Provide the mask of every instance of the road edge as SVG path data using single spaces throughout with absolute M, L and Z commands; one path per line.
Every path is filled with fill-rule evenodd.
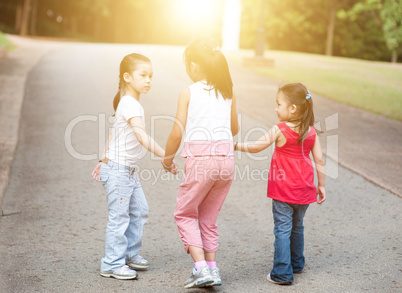
M 2 155 L 0 158 L 0 215 L 5 216 L 20 212 L 15 206 L 10 210 L 4 211 L 4 198 L 8 185 L 15 152 L 18 146 L 18 140 L 22 105 L 24 100 L 27 77 L 31 71 L 47 53 L 57 45 L 57 43 L 35 41 L 25 38 L 7 34 L 7 36 L 18 48 L 0 58 L 0 66 L 3 65 L 4 67 L 0 75 L 0 100 L 5 107 L 0 108 L 0 125 L 2 132 L 0 139 L 0 148 Z M 6 66 L 11 64 L 13 66 Z

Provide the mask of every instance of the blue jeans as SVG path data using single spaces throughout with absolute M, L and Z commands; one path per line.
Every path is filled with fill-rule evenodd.
M 275 250 L 274 255 L 274 265 L 270 275 L 273 280 L 278 281 L 293 281 L 293 273 L 301 271 L 304 268 L 305 260 L 303 253 L 304 249 L 304 232 L 303 219 L 306 211 L 309 205 L 305 205 L 291 204 L 275 200 L 272 201 L 272 209 L 274 221 L 274 231 L 275 239 L 274 246 Z
M 102 163 L 100 171 L 100 180 L 105 187 L 108 203 L 109 219 L 106 230 L 105 243 L 105 255 L 101 261 L 101 272 L 111 272 L 126 264 L 127 261 L 137 256 L 142 244 L 142 240 L 143 228 L 148 216 L 148 205 L 140 183 L 135 175 L 130 168 L 116 163 L 109 160 L 108 164 Z

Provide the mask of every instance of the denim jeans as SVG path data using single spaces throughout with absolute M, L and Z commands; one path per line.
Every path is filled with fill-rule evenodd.
M 143 228 L 148 216 L 148 205 L 140 183 L 137 178 L 137 175 L 131 172 L 130 168 L 116 163 L 109 160 L 108 164 L 102 163 L 100 171 L 100 180 L 105 187 L 108 204 L 109 219 L 106 230 L 105 243 L 105 255 L 101 261 L 101 272 L 111 272 L 126 264 L 127 261 L 137 256 L 142 244 L 142 240 Z
M 275 239 L 274 246 L 275 250 L 274 255 L 274 265 L 270 274 L 272 279 L 278 281 L 293 281 L 293 272 L 297 272 L 302 270 L 305 263 L 305 259 L 303 254 L 304 248 L 304 232 L 303 219 L 309 204 L 302 205 L 285 203 L 281 201 L 273 200 L 272 205 L 272 209 L 274 221 L 274 231 Z

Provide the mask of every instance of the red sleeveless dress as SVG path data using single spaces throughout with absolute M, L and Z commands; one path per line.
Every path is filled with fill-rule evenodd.
M 273 199 L 292 204 L 309 204 L 317 201 L 317 195 L 316 188 L 314 184 L 314 169 L 309 155 L 316 138 L 316 131 L 312 126 L 305 139 L 299 144 L 296 143 L 300 135 L 287 126 L 286 123 L 279 123 L 277 125 L 282 133 L 286 138 L 286 143 L 280 147 L 276 147 L 272 159 L 268 179 L 268 197 Z

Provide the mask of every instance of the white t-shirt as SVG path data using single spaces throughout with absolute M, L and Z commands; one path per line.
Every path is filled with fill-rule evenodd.
M 144 112 L 143 108 L 139 102 L 130 96 L 122 96 L 118 105 L 115 116 L 116 119 L 113 125 L 112 132 L 112 137 L 109 143 L 109 147 L 106 153 L 107 158 L 119 164 L 131 167 L 135 166 L 141 155 L 142 150 L 142 146 L 139 142 L 128 121 L 130 118 L 137 117 L 142 117 L 145 126 Z

